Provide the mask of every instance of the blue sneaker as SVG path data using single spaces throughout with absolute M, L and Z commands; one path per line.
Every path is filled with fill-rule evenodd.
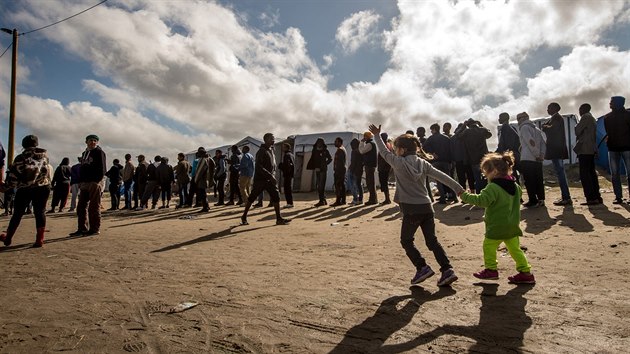
M 411 284 L 417 284 L 422 282 L 435 274 L 431 267 L 427 265 L 423 266 L 420 270 L 416 272 L 415 276 L 411 279 Z
M 441 287 L 449 286 L 458 279 L 453 269 L 449 268 L 443 272 L 440 278 L 437 283 L 438 286 Z

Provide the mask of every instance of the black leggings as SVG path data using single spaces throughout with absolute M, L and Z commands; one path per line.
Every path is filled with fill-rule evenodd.
M 18 227 L 25 212 L 30 203 L 32 202 L 34 215 L 36 222 L 36 227 L 38 228 L 46 226 L 46 222 L 45 209 L 50 192 L 49 186 L 41 186 L 37 187 L 26 187 L 17 189 L 14 204 L 14 211 L 7 229 L 15 231 Z

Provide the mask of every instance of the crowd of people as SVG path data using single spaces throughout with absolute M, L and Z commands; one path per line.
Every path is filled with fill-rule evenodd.
M 508 112 L 498 115 L 498 145 L 495 152 L 488 151 L 487 140 L 494 134 L 477 120 L 469 119 L 458 124 L 451 134 L 451 123 L 431 124 L 428 138 L 423 126 L 392 139 L 379 127 L 371 124 L 361 140 L 352 139 L 349 159 L 341 136 L 335 139 L 332 155 L 322 138 L 316 140 L 305 168 L 314 172 L 318 200 L 315 207 L 328 205 L 325 192 L 328 165 L 332 163 L 335 194 L 334 207 L 345 206 L 347 194 L 352 196 L 351 205 L 377 205 L 376 176 L 384 197 L 382 205 L 390 204 L 389 181 L 392 174 L 397 182 L 393 201 L 399 204 L 402 215 L 401 243 L 416 270 L 412 284 L 422 282 L 435 273 L 414 245 L 414 235 L 420 227 L 428 248 L 433 252 L 442 273 L 437 285 L 446 286 L 458 279 L 435 233 L 433 198 L 430 179 L 437 184 L 439 204 L 461 202 L 486 208 L 486 233 L 483 245 L 485 268 L 473 276 L 483 279 L 498 279 L 496 249 L 503 242 L 516 262 L 518 273 L 508 279 L 515 283 L 535 283 L 531 268 L 519 246 L 520 206 L 531 208 L 544 206 L 543 160 L 551 161 L 562 196 L 552 204 L 569 207 L 572 203 L 564 163 L 569 156 L 565 134 L 566 128 L 560 105 L 552 101 L 547 107 L 549 117 L 539 129 L 526 112 L 516 114 L 516 124 L 511 124 Z M 1 169 L 0 184 L 5 193 L 5 207 L 9 205 L 8 196 L 12 196 L 13 206 L 7 231 L 0 236 L 5 246 L 9 246 L 24 214 L 32 209 L 36 222 L 36 248 L 43 245 L 47 213 L 62 212 L 70 196 L 70 211 L 77 211 L 77 230 L 69 236 L 94 236 L 100 234 L 102 199 L 107 176 L 112 211 L 121 209 L 136 210 L 171 208 L 172 187 L 176 186 L 179 198 L 175 208 L 200 207 L 199 212 L 210 212 L 207 192 L 213 190 L 217 201 L 213 206 L 242 205 L 241 225 L 248 225 L 248 211 L 255 206 L 262 206 L 263 192 L 267 194 L 275 212 L 277 225 L 287 225 L 291 220 L 281 217 L 280 186 L 277 179 L 280 174 L 287 208 L 293 208 L 292 183 L 295 173 L 295 158 L 290 144 L 283 144 L 280 164 L 276 162 L 274 134 L 268 132 L 263 138 L 264 142 L 254 158 L 248 146 L 232 146 L 229 159 L 218 149 L 212 158 L 204 147 L 199 147 L 193 161 L 188 161 L 183 153 L 178 153 L 176 166 L 171 166 L 167 157 L 157 156 L 150 162 L 142 155 L 137 155 L 137 164 L 133 163 L 131 154 L 125 154 L 124 165 L 116 158 L 108 169 L 105 153 L 99 145 L 99 136 L 92 134 L 85 137 L 86 149 L 72 167 L 67 156 L 53 172 L 45 149 L 41 148 L 37 137 L 29 134 L 22 141 L 23 151 L 12 161 L 4 182 L 4 150 L 0 144 Z M 606 142 L 616 204 L 624 203 L 621 175 L 622 160 L 628 175 L 630 164 L 630 112 L 625 109 L 625 98 L 615 95 L 610 102 L 610 112 L 604 116 L 605 139 L 598 143 L 596 136 L 596 121 L 587 102 L 579 107 L 580 120 L 574 129 L 577 141 L 573 149 L 577 155 L 585 205 L 603 204 L 594 163 L 599 144 Z M 364 202 L 363 175 L 369 198 Z M 527 201 L 522 200 L 521 181 L 526 191 Z M 46 213 L 46 206 L 52 189 L 52 201 Z M 230 185 L 226 200 L 225 181 Z

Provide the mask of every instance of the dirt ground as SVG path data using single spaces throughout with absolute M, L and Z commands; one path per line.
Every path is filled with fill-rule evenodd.
M 288 226 L 275 226 L 272 208 L 252 209 L 249 226 L 237 226 L 242 207 L 213 207 L 210 213 L 199 214 L 193 209 L 106 212 L 100 236 L 72 238 L 66 236 L 77 228 L 75 216 L 67 212 L 48 215 L 47 242 L 41 250 L 28 248 L 34 239 L 34 219 L 26 216 L 14 239 L 14 245 L 0 253 L 2 300 L 0 304 L 0 353 L 72 352 L 77 353 L 133 352 L 152 353 L 200 352 L 223 353 L 576 353 L 626 353 L 630 344 L 628 262 L 630 258 L 630 205 L 612 205 L 613 196 L 609 189 L 604 195 L 605 205 L 590 207 L 578 205 L 584 199 L 580 188 L 572 188 L 574 207 L 557 207 L 550 204 L 560 194 L 555 186 L 548 190 L 547 207 L 522 211 L 523 244 L 538 281 L 535 286 L 508 285 L 506 277 L 514 273 L 514 263 L 502 248 L 499 253 L 501 280 L 480 283 L 471 275 L 482 268 L 483 210 L 465 205 L 435 205 L 438 235 L 460 278 L 451 288 L 437 288 L 437 275 L 416 288 L 408 285 L 414 271 L 399 243 L 400 217 L 397 206 L 313 208 L 314 194 L 297 194 L 296 208 L 282 212 L 294 221 Z M 183 312 L 169 313 L 172 306 L 191 300 L 200 304 Z M 418 234 L 417 245 L 435 269 L 437 265 Z M 3 217 L 0 221 L 5 229 L 9 218 Z

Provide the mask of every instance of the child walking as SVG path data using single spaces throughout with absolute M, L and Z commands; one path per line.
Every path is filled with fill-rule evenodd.
M 435 274 L 414 244 L 414 235 L 418 228 L 421 228 L 428 249 L 433 252 L 436 259 L 440 266 L 441 276 L 437 283 L 438 286 L 448 286 L 458 279 L 450 263 L 448 256 L 436 237 L 435 230 L 434 212 L 425 182 L 428 176 L 448 186 L 458 194 L 463 193 L 463 188 L 449 176 L 433 167 L 426 159 L 431 157 L 425 154 L 417 137 L 411 134 L 404 134 L 394 140 L 394 153 L 387 149 L 382 139 L 375 139 L 379 153 L 388 164 L 392 166 L 396 180 L 396 188 L 394 196 L 394 201 L 399 204 L 403 217 L 401 231 L 401 245 L 417 270 L 410 284 L 418 284 Z M 370 125 L 368 130 L 376 136 L 380 136 L 381 126 Z
M 516 264 L 517 274 L 508 278 L 509 283 L 516 284 L 535 284 L 534 275 L 530 272 L 531 267 L 524 253 L 520 248 L 520 242 L 519 238 L 523 233 L 519 226 L 520 220 L 520 202 L 522 191 L 513 176 L 511 176 L 515 158 L 510 150 L 502 154 L 494 153 L 487 153 L 482 160 L 480 167 L 482 172 L 490 182 L 478 195 L 464 192 L 460 195 L 463 202 L 485 208 L 484 220 L 485 224 L 485 237 L 483 243 L 484 264 L 485 268 L 481 271 L 473 274 L 478 279 L 498 279 L 497 262 L 496 252 L 499 245 L 504 242 Z

